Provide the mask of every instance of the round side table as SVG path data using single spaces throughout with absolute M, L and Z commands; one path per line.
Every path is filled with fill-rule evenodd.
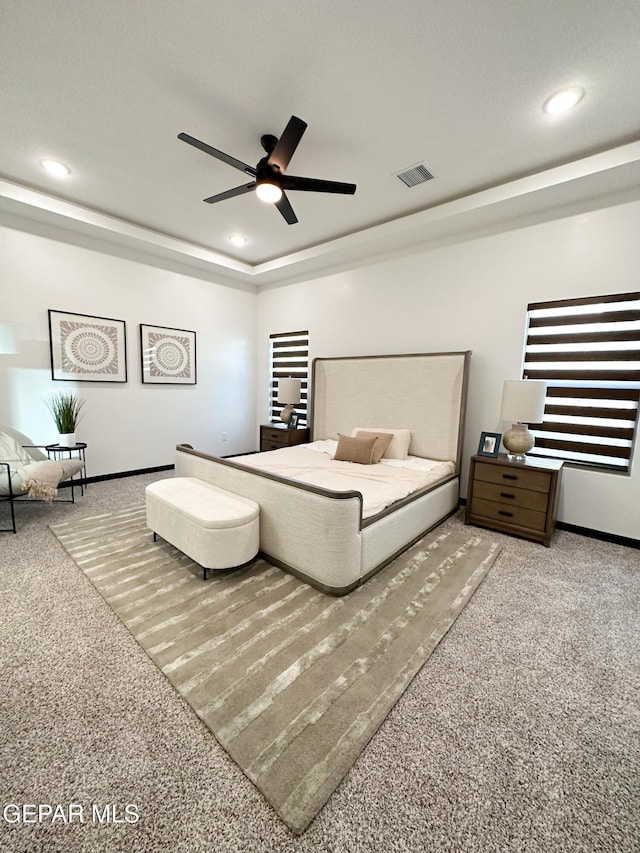
M 78 459 L 83 463 L 78 484 L 81 490 L 81 495 L 84 495 L 84 490 L 87 486 L 86 481 L 86 453 L 87 443 L 83 442 L 76 442 L 76 444 L 69 446 L 64 446 L 56 443 L 47 445 L 45 448 L 50 459 L 57 461 L 64 458 L 66 453 L 70 460 L 75 453 Z M 70 479 L 72 494 L 72 502 L 74 499 L 75 477 L 78 475 L 73 475 Z

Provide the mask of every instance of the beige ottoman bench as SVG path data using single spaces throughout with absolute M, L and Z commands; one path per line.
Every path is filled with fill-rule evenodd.
M 177 477 L 158 481 L 145 488 L 147 524 L 154 534 L 154 542 L 158 534 L 203 567 L 203 577 L 206 581 L 208 570 L 238 567 L 254 558 L 259 550 L 259 505 L 252 500 L 229 492 L 199 479 L 188 477 Z

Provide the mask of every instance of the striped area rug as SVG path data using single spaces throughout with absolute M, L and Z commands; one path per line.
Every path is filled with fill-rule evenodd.
M 362 587 L 342 598 L 330 597 L 259 559 L 244 568 L 202 580 L 200 567 L 165 541 L 153 542 L 142 505 L 51 527 L 52 531 L 130 632 L 287 824 L 300 834 L 311 822 L 475 591 L 500 551 L 496 544 L 479 537 L 473 527 L 461 534 L 434 531 L 390 564 Z

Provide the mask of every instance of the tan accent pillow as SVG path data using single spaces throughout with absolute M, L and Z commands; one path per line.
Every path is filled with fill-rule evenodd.
M 358 432 L 365 431 L 371 433 L 388 433 L 392 435 L 392 440 L 383 455 L 384 459 L 407 459 L 411 437 L 411 431 L 408 429 L 398 429 L 367 427 L 354 427 L 351 434 L 354 437 Z
M 334 460 L 352 462 L 360 464 L 373 464 L 374 449 L 377 442 L 377 437 L 367 438 L 361 438 L 346 436 L 338 434 L 338 445 L 334 456 Z
M 372 463 L 377 464 L 382 459 L 393 437 L 393 433 L 358 431 L 355 436 L 358 439 L 375 437 L 377 440 L 374 449 Z

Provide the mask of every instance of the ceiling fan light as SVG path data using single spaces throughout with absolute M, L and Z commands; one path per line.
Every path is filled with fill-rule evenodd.
M 281 199 L 283 194 L 281 188 L 275 184 L 266 181 L 256 184 L 256 193 L 259 199 L 265 202 L 276 203 Z

